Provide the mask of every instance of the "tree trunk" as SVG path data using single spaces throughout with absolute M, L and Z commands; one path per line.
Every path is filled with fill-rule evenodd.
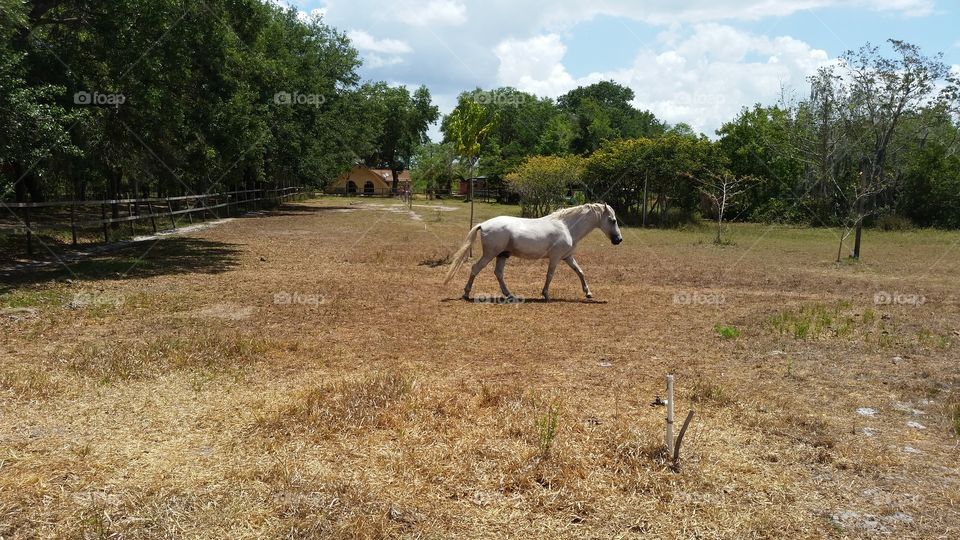
M 642 205 L 642 226 L 647 228 L 648 222 L 648 176 L 649 175 L 645 174 L 644 183 Z
M 391 168 L 392 178 L 392 194 L 398 194 L 399 178 L 399 171 L 394 168 Z

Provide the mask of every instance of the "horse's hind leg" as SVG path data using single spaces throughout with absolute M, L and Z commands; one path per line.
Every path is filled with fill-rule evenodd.
M 477 275 L 494 257 L 485 253 L 472 267 L 470 276 L 464 290 L 463 299 L 468 300 L 470 299 L 470 293 L 475 279 Z
M 559 261 L 559 259 L 555 259 L 551 258 L 549 264 L 545 283 L 542 292 L 543 298 L 548 301 L 550 300 L 549 293 L 549 288 Z
M 573 256 L 565 258 L 566 263 L 573 269 L 578 276 L 581 282 L 582 288 L 587 298 L 592 298 L 593 296 L 585 279 L 585 276 L 582 270 Z
M 506 262 L 510 254 L 501 254 L 497 256 L 497 260 L 495 268 L 495 274 L 497 278 L 503 295 L 507 298 L 511 298 L 514 296 L 510 292 L 505 282 L 503 273 Z

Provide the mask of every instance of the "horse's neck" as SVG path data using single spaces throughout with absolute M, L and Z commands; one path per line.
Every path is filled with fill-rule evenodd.
M 598 226 L 598 215 L 591 209 L 585 207 L 583 212 L 573 215 L 568 216 L 566 223 L 575 244 Z

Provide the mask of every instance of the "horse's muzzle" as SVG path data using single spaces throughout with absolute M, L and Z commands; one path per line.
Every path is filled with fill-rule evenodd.
M 611 237 L 611 242 L 615 245 L 617 245 L 621 243 L 623 239 L 622 240 L 622 236 L 618 236 L 616 237 Z

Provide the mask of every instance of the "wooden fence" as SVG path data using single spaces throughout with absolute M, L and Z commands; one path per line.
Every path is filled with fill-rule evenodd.
M 394 197 L 402 197 L 403 192 L 394 192 L 390 189 L 376 189 L 364 191 L 348 191 L 344 188 L 329 188 L 323 192 L 328 195 L 354 197 L 387 198 Z M 412 190 L 412 195 L 417 196 L 431 196 L 439 198 L 464 199 L 468 199 L 469 195 L 461 193 L 455 190 L 429 190 L 421 188 Z M 503 194 L 499 189 L 477 189 L 474 194 L 475 200 L 486 202 L 494 202 L 500 199 Z
M 7 208 L 15 214 L 17 223 L 13 232 L 24 234 L 28 254 L 33 254 L 33 237 L 40 228 L 70 230 L 72 245 L 78 245 L 78 231 L 91 229 L 102 230 L 104 242 L 110 242 L 110 228 L 117 229 L 122 222 L 129 225 L 131 235 L 134 234 L 134 223 L 138 221 L 149 221 L 154 233 L 167 222 L 172 229 L 177 229 L 177 216 L 184 216 L 193 224 L 195 212 L 209 213 L 209 217 L 217 218 L 237 211 L 241 206 L 245 210 L 256 210 L 266 202 L 278 203 L 300 195 L 300 188 L 290 187 L 267 190 L 259 189 L 169 197 L 136 198 L 83 201 L 63 201 L 22 203 L 0 202 L 0 206 Z

